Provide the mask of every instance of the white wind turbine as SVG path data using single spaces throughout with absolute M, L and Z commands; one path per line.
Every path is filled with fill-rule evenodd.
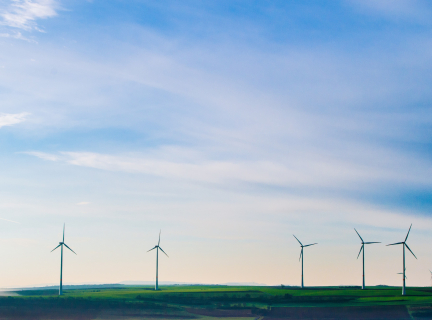
M 158 290 L 158 251 L 161 250 L 168 258 L 168 256 L 159 245 L 160 245 L 160 237 L 161 231 L 160 231 L 158 244 L 156 246 L 149 250 L 147 252 L 151 251 L 155 249 L 156 249 L 156 277 L 155 290 Z
M 62 295 L 63 292 L 62 287 L 62 278 L 63 260 L 63 246 L 64 246 L 74 253 L 75 254 L 76 254 L 73 250 L 66 245 L 64 241 L 65 229 L 65 225 L 64 223 L 63 234 L 63 241 L 58 243 L 60 244 L 51 251 L 52 252 L 58 248 L 61 247 L 61 258 L 60 275 L 60 280 L 59 295 Z
M 406 243 L 410 230 L 412 226 L 412 223 L 411 225 L 406 236 L 405 240 L 402 242 L 395 243 L 387 245 L 387 246 L 396 245 L 402 244 L 403 248 L 403 280 L 402 295 L 404 295 L 406 294 L 405 287 L 405 282 L 406 278 L 405 273 L 406 269 L 405 264 L 405 247 L 411 252 L 413 256 L 417 259 L 417 258 Z
M 362 243 L 362 245 L 357 258 L 357 260 L 359 256 L 362 251 L 363 251 L 363 276 L 362 289 L 365 289 L 365 252 L 364 245 L 366 244 L 370 244 L 379 243 L 381 242 L 364 242 L 362 238 L 355 228 L 354 229 L 358 235 Z
M 293 235 L 299 243 L 301 247 L 301 251 L 299 260 L 301 259 L 302 270 L 301 277 L 301 288 L 304 288 L 304 284 L 303 267 L 303 259 L 304 255 L 303 250 L 305 247 L 311 246 L 317 244 L 317 243 L 310 244 L 306 245 L 302 245 L 302 244 L 297 237 L 294 236 L 296 235 Z

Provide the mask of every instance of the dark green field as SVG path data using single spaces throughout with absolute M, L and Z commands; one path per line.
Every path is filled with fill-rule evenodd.
M 103 286 L 96 286 L 85 288 L 75 287 L 65 288 L 63 297 L 58 297 L 58 291 L 53 289 L 21 290 L 16 292 L 17 296 L 0 297 L 0 319 L 162 319 L 206 319 L 223 318 L 228 320 L 233 318 L 250 319 L 432 319 L 432 288 L 407 288 L 407 296 L 401 296 L 401 289 L 393 287 L 372 287 L 365 289 L 346 287 L 323 287 L 302 289 L 293 287 L 273 287 L 193 286 L 163 286 L 157 292 L 148 286 Z

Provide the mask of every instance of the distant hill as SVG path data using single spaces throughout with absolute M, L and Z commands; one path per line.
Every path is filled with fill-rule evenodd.
M 159 285 L 215 285 L 236 286 L 267 286 L 267 284 L 252 282 L 232 282 L 216 284 L 202 283 L 181 282 L 169 281 L 159 281 Z M 123 281 L 119 283 L 125 285 L 153 285 L 156 283 L 153 281 Z

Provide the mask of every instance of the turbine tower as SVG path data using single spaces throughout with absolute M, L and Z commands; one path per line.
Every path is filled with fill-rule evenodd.
M 402 242 L 395 243 L 387 245 L 387 246 L 396 245 L 402 244 L 403 250 L 403 280 L 402 295 L 404 295 L 406 294 L 405 287 L 405 278 L 406 280 L 405 272 L 406 268 L 405 267 L 405 247 L 411 252 L 416 259 L 418 259 L 417 258 L 406 243 L 407 240 L 409 235 L 410 230 L 412 226 L 412 223 L 411 225 L 406 236 L 405 240 Z
M 65 229 L 65 225 L 64 223 L 63 234 L 63 241 L 58 243 L 60 244 L 51 251 L 52 252 L 58 248 L 61 247 L 61 258 L 60 275 L 60 282 L 59 291 L 59 295 L 61 295 L 63 294 L 62 285 L 62 278 L 63 260 L 63 246 L 64 246 L 74 253 L 75 254 L 76 254 L 72 249 L 65 244 L 64 239 Z
M 363 257 L 362 255 L 363 265 L 363 276 L 362 289 L 365 289 L 365 256 L 364 251 L 365 253 L 364 245 L 366 244 L 370 244 L 379 243 L 381 242 L 364 242 L 362 238 L 356 229 L 354 227 L 354 229 L 358 235 L 362 243 L 361 248 L 358 255 L 357 260 L 362 250 L 363 252 Z
M 168 256 L 159 245 L 160 245 L 160 237 L 161 231 L 160 231 L 158 244 L 156 246 L 149 250 L 147 252 L 151 251 L 155 249 L 156 249 L 156 277 L 155 290 L 158 290 L 158 251 L 161 250 L 168 258 Z
M 304 257 L 303 250 L 304 248 L 310 246 L 317 244 L 317 243 L 310 244 L 306 245 L 303 245 L 295 235 L 293 235 L 299 243 L 301 247 L 301 251 L 299 260 L 299 262 L 301 258 L 301 262 L 302 267 L 301 280 L 301 288 L 304 288 L 304 284 L 303 267 L 303 255 Z

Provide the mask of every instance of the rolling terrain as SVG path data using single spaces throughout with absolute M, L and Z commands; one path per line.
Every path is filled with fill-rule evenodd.
M 123 319 L 127 320 L 138 319 L 213 319 L 217 318 L 234 319 L 348 319 L 432 319 L 432 288 L 424 287 L 420 288 L 412 287 L 407 288 L 407 295 L 402 297 L 400 287 L 369 287 L 365 290 L 355 287 L 318 287 L 301 289 L 297 287 L 233 286 L 182 285 L 162 286 L 158 292 L 149 286 L 106 286 L 66 287 L 63 296 L 58 297 L 58 290 L 51 288 L 26 289 L 14 291 L 14 296 L 0 297 L 0 319 Z

